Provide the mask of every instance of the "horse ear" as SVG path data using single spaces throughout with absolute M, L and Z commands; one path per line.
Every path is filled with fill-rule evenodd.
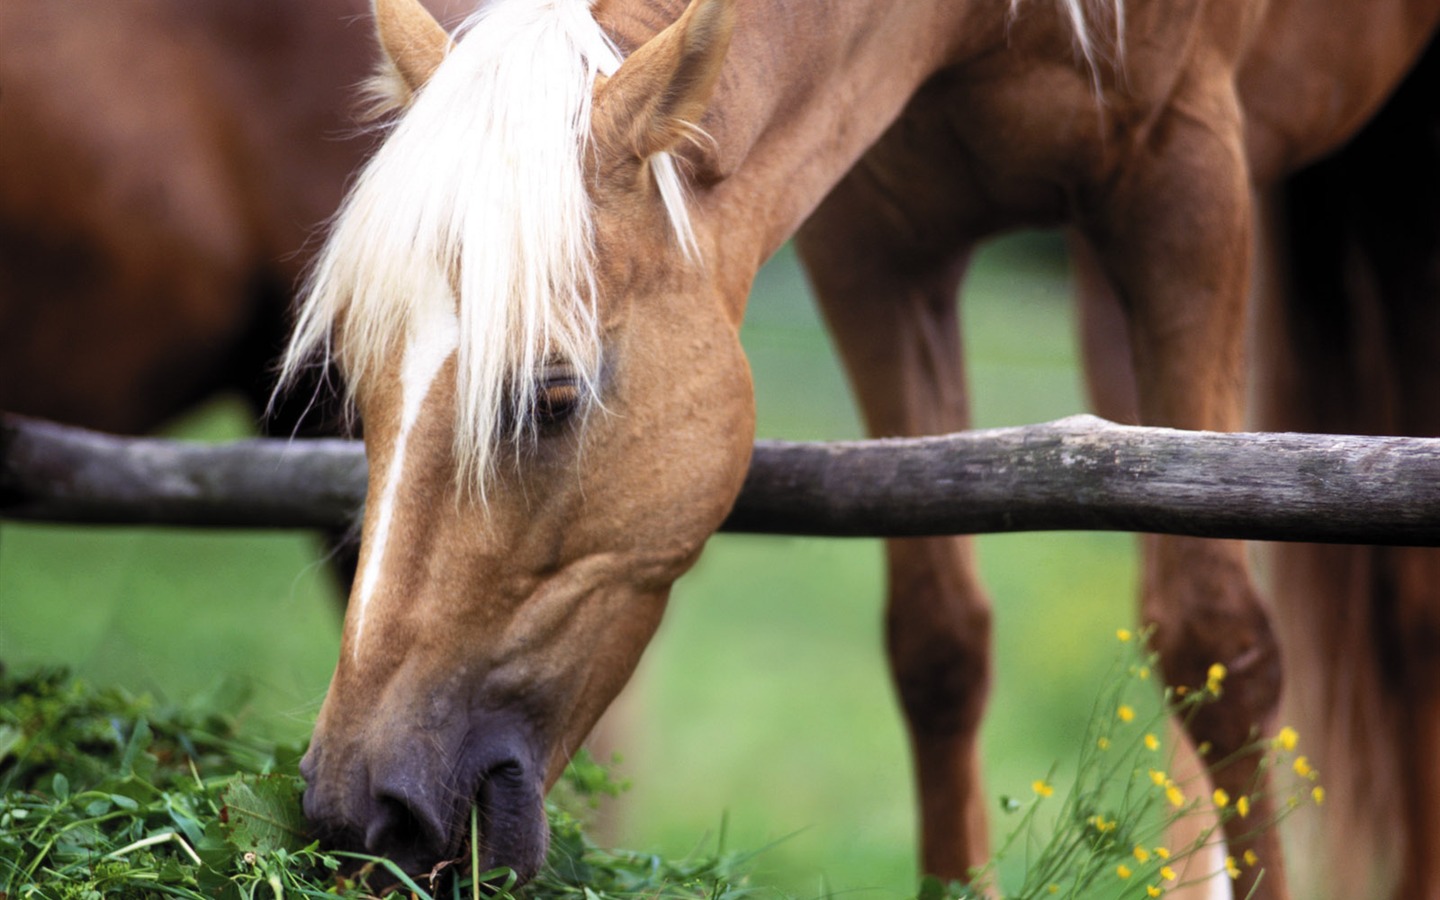
M 418 0 L 374 0 L 373 6 L 378 38 L 384 57 L 381 73 L 372 81 L 371 93 L 376 95 L 379 106 L 402 107 L 431 77 L 450 49 L 451 41 L 445 30 Z
M 671 149 L 695 134 L 696 126 L 711 99 L 731 37 L 735 18 L 733 0 L 693 0 L 680 18 L 630 55 L 599 90 L 595 105 L 595 133 L 602 145 L 633 152 L 640 160 Z

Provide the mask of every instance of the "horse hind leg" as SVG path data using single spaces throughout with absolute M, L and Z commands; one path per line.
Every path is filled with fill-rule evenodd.
M 1440 135 L 1434 97 L 1440 82 L 1440 47 L 1433 46 L 1388 104 L 1343 151 L 1290 180 L 1283 189 L 1273 232 L 1280 274 L 1263 296 L 1257 346 L 1264 371 L 1256 386 L 1264 429 L 1440 436 L 1440 266 Z M 1297 723 L 1318 765 L 1329 798 L 1313 823 L 1323 839 L 1318 876 L 1326 897 L 1440 898 L 1440 549 L 1282 544 L 1266 548 Z
M 1071 278 L 1077 306 L 1077 324 L 1085 376 L 1085 386 L 1090 407 L 1096 415 L 1119 424 L 1134 425 L 1139 424 L 1139 403 L 1136 391 L 1135 373 L 1130 351 L 1130 333 L 1124 307 L 1093 248 L 1079 231 L 1072 229 L 1067 234 Z
M 1440 549 L 1416 547 L 1374 547 L 1377 574 L 1371 616 L 1380 639 L 1385 691 L 1397 720 L 1390 748 L 1394 755 L 1381 769 L 1400 798 L 1404 832 L 1395 897 L 1440 899 Z M 1398 433 L 1440 437 L 1440 374 L 1434 366 L 1440 349 L 1440 275 L 1433 263 L 1440 245 L 1440 216 L 1431 208 L 1427 226 L 1428 247 L 1410 267 L 1402 267 L 1397 277 L 1409 283 L 1387 289 L 1391 296 L 1404 291 L 1405 299 L 1390 303 L 1391 343 L 1400 397 Z M 1428 172 L 1433 198 L 1440 195 L 1433 167 Z M 1440 155 L 1440 147 L 1431 131 L 1430 161 Z
M 1287 711 L 1318 767 L 1328 797 L 1324 808 L 1305 815 L 1297 826 L 1318 840 L 1306 841 L 1314 866 L 1315 897 L 1440 898 L 1440 697 L 1440 550 L 1429 548 L 1284 544 L 1267 545 L 1263 550 L 1287 666 Z M 1272 321 L 1289 333 L 1263 331 L 1267 361 L 1261 428 L 1317 432 L 1440 435 L 1440 421 L 1433 416 L 1440 393 L 1404 376 L 1405 365 L 1361 349 L 1379 336 L 1347 315 L 1335 316 L 1309 292 L 1288 310 L 1306 323 L 1300 328 Z M 1440 334 L 1437 324 L 1400 316 L 1433 343 Z M 1386 413 L 1406 405 L 1406 395 L 1422 418 L 1391 419 Z
M 861 178 L 853 175 L 836 190 L 800 232 L 798 245 L 872 436 L 900 436 L 950 432 L 969 425 L 955 300 L 967 252 L 924 263 L 896 248 Z M 990 683 L 991 607 L 977 581 L 971 540 L 965 537 L 888 540 L 887 650 L 893 678 L 907 724 L 915 766 L 920 814 L 921 866 L 926 874 L 961 880 L 988 855 L 978 757 L 978 730 Z

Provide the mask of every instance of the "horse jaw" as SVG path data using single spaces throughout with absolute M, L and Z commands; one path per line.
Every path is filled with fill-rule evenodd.
M 455 367 L 443 341 L 415 341 L 391 378 L 361 395 L 372 472 L 361 563 L 337 668 L 306 762 L 306 810 L 337 843 L 389 854 L 416 872 L 459 851 L 473 802 L 481 814 L 481 842 L 493 863 L 532 873 L 544 848 L 542 798 L 602 712 L 627 681 L 660 621 L 672 582 L 687 570 L 727 513 L 747 468 L 754 421 L 748 370 L 722 304 L 656 291 L 669 301 L 656 311 L 607 315 L 614 392 L 571 433 L 550 436 L 520 460 L 507 455 L 483 501 L 458 479 L 451 446 Z

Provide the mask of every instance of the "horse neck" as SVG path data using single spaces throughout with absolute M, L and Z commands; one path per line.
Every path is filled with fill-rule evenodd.
M 896 118 L 920 85 L 941 67 L 1003 43 L 1010 5 L 1002 0 L 850 0 L 835 4 L 796 4 L 778 0 L 737 0 L 737 25 L 714 101 L 700 126 L 715 142 L 700 163 L 695 205 L 700 214 L 719 221 L 714 231 L 727 236 L 727 255 L 752 256 L 755 268 L 789 237 L 829 191 Z M 596 11 L 602 23 L 628 50 L 679 14 L 686 0 L 640 0 L 604 4 Z

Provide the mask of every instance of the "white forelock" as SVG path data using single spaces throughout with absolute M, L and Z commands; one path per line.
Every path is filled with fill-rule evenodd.
M 446 317 L 424 312 L 423 303 L 446 304 L 459 323 L 456 372 L 455 451 L 460 471 L 482 493 L 502 446 L 520 447 L 532 435 L 529 415 L 536 398 L 536 378 L 547 364 L 567 363 L 594 396 L 602 353 L 593 270 L 592 200 L 586 189 L 584 158 L 590 147 L 591 100 L 597 75 L 614 73 L 622 58 L 591 15 L 589 0 L 491 0 L 466 20 L 450 53 L 400 117 L 347 196 L 314 270 L 282 368 L 282 384 L 320 357 L 339 362 L 351 398 L 397 358 L 413 330 Z M 682 251 L 693 249 L 683 186 L 670 159 L 661 155 L 650 166 Z M 438 277 L 451 291 L 423 291 Z

